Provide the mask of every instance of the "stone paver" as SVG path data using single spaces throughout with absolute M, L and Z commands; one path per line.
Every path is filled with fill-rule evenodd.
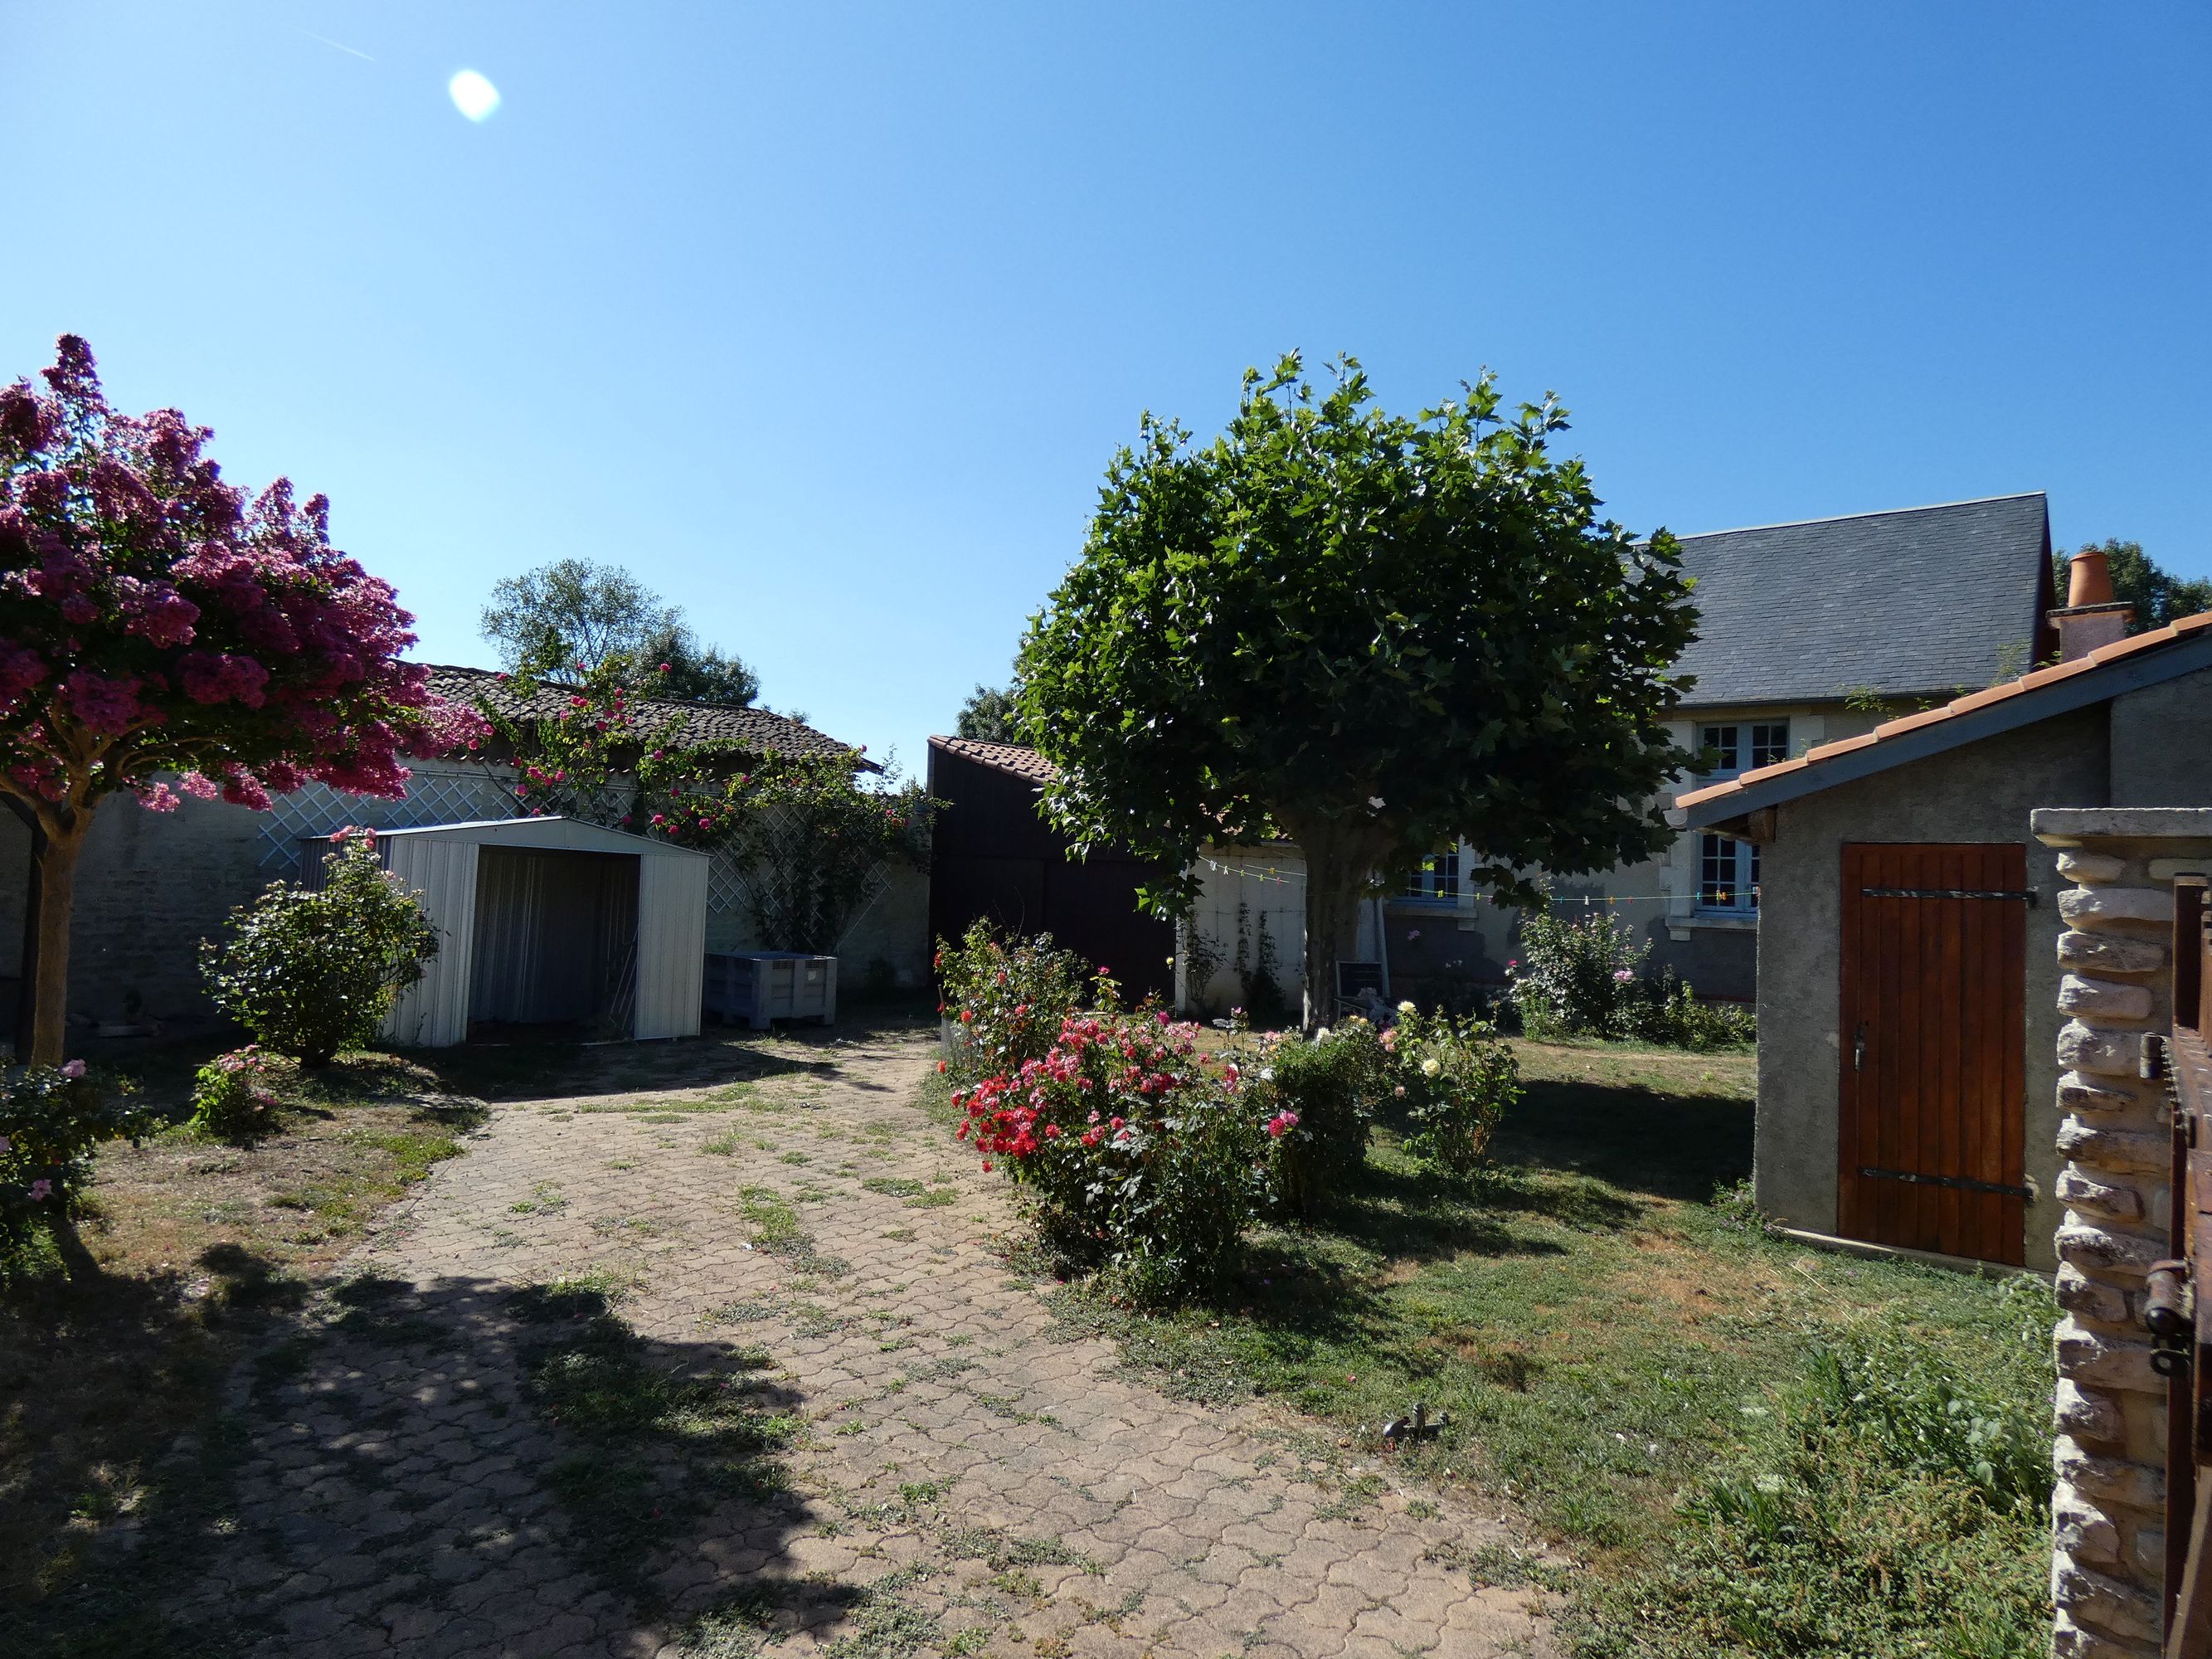
M 1109 1344 L 1062 1340 L 1033 1288 L 1011 1278 L 991 1242 L 1012 1220 L 1006 1196 L 912 1101 L 933 1048 L 888 1036 L 851 1045 L 775 1042 L 769 1051 L 787 1067 L 708 1110 L 639 1111 L 635 1098 L 509 1105 L 386 1222 L 347 1270 L 398 1281 L 366 1331 L 335 1320 L 238 1378 L 234 1407 L 251 1438 L 237 1477 L 235 1529 L 179 1619 L 230 1620 L 241 1652 L 496 1656 L 992 1655 L 1353 1659 L 1554 1652 L 1535 1594 L 1474 1589 L 1449 1560 L 1516 1539 L 1505 1524 L 1426 1492 L 1346 1505 L 1264 1417 L 1177 1402 L 1121 1374 Z M 710 1372 L 754 1349 L 755 1376 L 805 1427 L 784 1460 L 789 1490 L 689 1503 L 665 1528 L 645 1600 L 604 1576 L 559 1474 L 582 1440 L 537 1414 L 524 1376 L 538 1328 L 517 1312 L 516 1291 L 592 1271 L 629 1288 L 617 1310 L 664 1367 Z M 774 1249 L 761 1222 L 783 1206 L 807 1236 Z M 653 1477 L 678 1505 L 681 1470 L 657 1468 Z M 716 1091 L 694 1088 L 652 1097 L 696 1105 Z

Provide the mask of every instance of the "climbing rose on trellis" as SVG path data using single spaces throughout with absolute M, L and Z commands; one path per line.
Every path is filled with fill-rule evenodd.
M 666 665 L 637 667 L 617 655 L 597 665 L 574 664 L 568 683 L 501 676 L 501 690 L 482 696 L 478 705 L 516 756 L 515 805 L 520 815 L 568 815 L 706 851 L 727 848 L 743 865 L 754 923 L 769 949 L 830 951 L 878 888 L 888 864 L 927 865 L 935 803 L 918 784 L 876 781 L 858 752 L 840 747 L 807 755 L 762 757 L 739 742 L 691 738 L 688 711 L 659 700 L 654 683 Z
M 298 502 L 283 478 L 250 500 L 204 453 L 211 434 L 171 409 L 130 417 L 107 407 L 86 342 L 64 335 L 41 392 L 25 380 L 0 389 L 0 796 L 43 837 L 33 874 L 39 922 L 28 1058 L 48 1064 L 61 1059 L 74 870 L 95 808 L 109 795 L 128 789 L 152 811 L 174 811 L 183 793 L 257 808 L 312 780 L 354 793 L 398 799 L 410 774 L 400 760 L 474 745 L 484 729 L 478 715 L 432 695 L 426 667 L 398 659 L 416 638 L 392 588 L 330 544 L 326 498 Z

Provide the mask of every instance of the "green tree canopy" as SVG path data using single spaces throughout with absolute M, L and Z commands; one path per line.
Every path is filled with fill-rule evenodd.
M 2177 618 L 2212 610 L 2212 580 L 2180 578 L 2165 570 L 2150 559 L 2138 542 L 2109 538 L 2101 543 L 2085 544 L 2081 551 L 2100 550 L 2106 554 L 2116 599 L 2131 602 L 2135 609 L 2129 632 L 2138 633 L 2163 626 Z M 2054 554 L 2054 586 L 2060 603 L 2064 604 L 2069 583 L 2070 555 Z
M 1025 741 L 1019 729 L 1018 704 L 1013 692 L 977 684 L 957 714 L 956 731 L 959 737 L 1010 744 L 1021 744 Z
M 1172 909 L 1195 892 L 1188 868 L 1200 846 L 1290 836 L 1307 861 L 1305 969 L 1309 1024 L 1330 1013 L 1336 959 L 1352 943 L 1359 896 L 1440 845 L 1464 837 L 1476 851 L 1471 876 L 1506 897 L 1529 896 L 1529 871 L 1583 872 L 1649 856 L 1669 838 L 1653 798 L 1687 760 L 1662 724 L 1680 697 L 1668 669 L 1692 637 L 1694 619 L 1674 539 L 1662 531 L 1641 544 L 1607 520 L 1580 461 L 1555 459 L 1547 445 L 1566 416 L 1550 398 L 1503 418 L 1492 377 L 1412 419 L 1380 411 L 1355 359 L 1333 364 L 1334 386 L 1317 392 L 1292 354 L 1270 376 L 1248 372 L 1239 410 L 1218 439 L 1200 448 L 1180 424 L 1151 416 L 1109 468 L 1082 557 L 1030 624 L 1017 666 L 1023 722 L 1060 771 L 1047 808 L 1080 848 L 1126 847 L 1187 872 L 1151 902 Z
M 655 681 L 655 692 L 676 699 L 737 707 L 751 705 L 759 690 L 757 677 L 743 661 L 700 641 L 678 606 L 667 604 L 624 568 L 568 558 L 498 581 L 480 618 L 480 631 L 497 647 L 503 667 L 514 673 L 560 676 L 622 657 L 649 672 L 665 661 L 670 669 Z

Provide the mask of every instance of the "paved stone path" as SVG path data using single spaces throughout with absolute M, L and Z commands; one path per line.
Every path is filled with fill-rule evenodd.
M 1109 1344 L 1068 1339 L 990 1247 L 1012 1218 L 1005 1194 L 914 1102 L 933 1049 L 917 1038 L 877 1036 L 857 1044 L 766 1043 L 770 1074 L 729 1086 L 501 1107 L 464 1157 L 445 1164 L 347 1266 L 356 1279 L 236 1383 L 235 1419 L 251 1425 L 237 1464 L 235 1525 L 180 1620 L 228 1621 L 229 1652 L 276 1654 L 771 1656 L 1121 1655 L 1194 1659 L 1553 1653 L 1534 1591 L 1474 1588 L 1455 1560 L 1514 1539 L 1498 1522 L 1415 1491 L 1352 1503 L 1284 1424 L 1170 1400 L 1122 1373 Z M 545 1393 L 545 1354 L 587 1352 L 605 1306 L 644 1342 L 632 1358 L 696 1385 L 644 1431 L 602 1398 Z M 713 1425 L 735 1419 L 757 1431 L 750 1462 Z

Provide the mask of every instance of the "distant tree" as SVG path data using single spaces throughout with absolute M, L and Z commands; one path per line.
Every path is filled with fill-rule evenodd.
M 2098 550 L 2106 553 L 2116 599 L 2132 602 L 2135 613 L 2129 631 L 2138 633 L 2166 625 L 2177 618 L 2212 610 L 2212 579 L 2185 579 L 2170 574 L 2150 559 L 2138 542 L 2109 538 L 2102 543 L 2085 544 L 2081 551 Z M 2054 585 L 2060 604 L 2064 604 L 2069 583 L 2069 556 L 2054 555 Z
M 623 567 L 568 558 L 497 582 L 480 619 L 480 631 L 497 647 L 503 667 L 512 672 L 533 675 L 574 673 L 577 664 L 597 665 L 619 657 L 649 668 L 665 662 L 669 668 L 654 681 L 657 693 L 678 699 L 736 707 L 750 706 L 759 692 L 757 678 L 744 662 L 699 641 L 678 606 L 667 604 Z
M 1024 743 L 1018 724 L 1018 707 L 1013 692 L 978 684 L 965 702 L 957 717 L 956 732 L 960 737 L 1009 744 Z
M 1671 838 L 1653 802 L 1663 781 L 1691 763 L 1663 726 L 1680 697 L 1668 668 L 1692 637 L 1694 620 L 1674 540 L 1662 530 L 1642 544 L 1595 513 L 1599 504 L 1579 461 L 1553 459 L 1546 442 L 1566 421 L 1550 398 L 1504 421 L 1491 378 L 1415 419 L 1376 411 L 1358 362 L 1341 359 L 1333 388 L 1317 395 L 1291 355 L 1268 377 L 1248 372 L 1240 408 L 1220 438 L 1200 450 L 1180 425 L 1146 416 L 1139 443 L 1110 465 L 1083 556 L 1030 627 L 1017 665 L 1022 721 L 1059 769 L 1047 808 L 1080 848 L 1125 847 L 1183 873 L 1146 896 L 1164 910 L 1188 905 L 1199 847 L 1287 833 L 1304 854 L 1306 1021 L 1330 1016 L 1337 958 L 1352 945 L 1359 897 L 1442 845 L 1464 836 L 1478 854 L 1471 877 L 1516 900 L 1534 897 L 1528 871 L 1583 872 L 1644 859 Z
M 251 501 L 203 453 L 211 434 L 169 409 L 132 418 L 108 409 L 86 343 L 64 335 L 42 393 L 25 380 L 0 389 L 0 796 L 32 830 L 27 1017 L 17 1027 L 20 1057 L 46 1066 L 62 1060 L 75 874 L 96 810 L 108 796 L 129 790 L 150 811 L 174 811 L 183 793 L 257 808 L 313 779 L 359 795 L 403 799 L 409 774 L 400 757 L 437 755 L 477 740 L 483 722 L 429 693 L 428 668 L 398 659 L 416 638 L 392 588 L 330 544 L 325 498 L 298 503 L 283 478 Z

